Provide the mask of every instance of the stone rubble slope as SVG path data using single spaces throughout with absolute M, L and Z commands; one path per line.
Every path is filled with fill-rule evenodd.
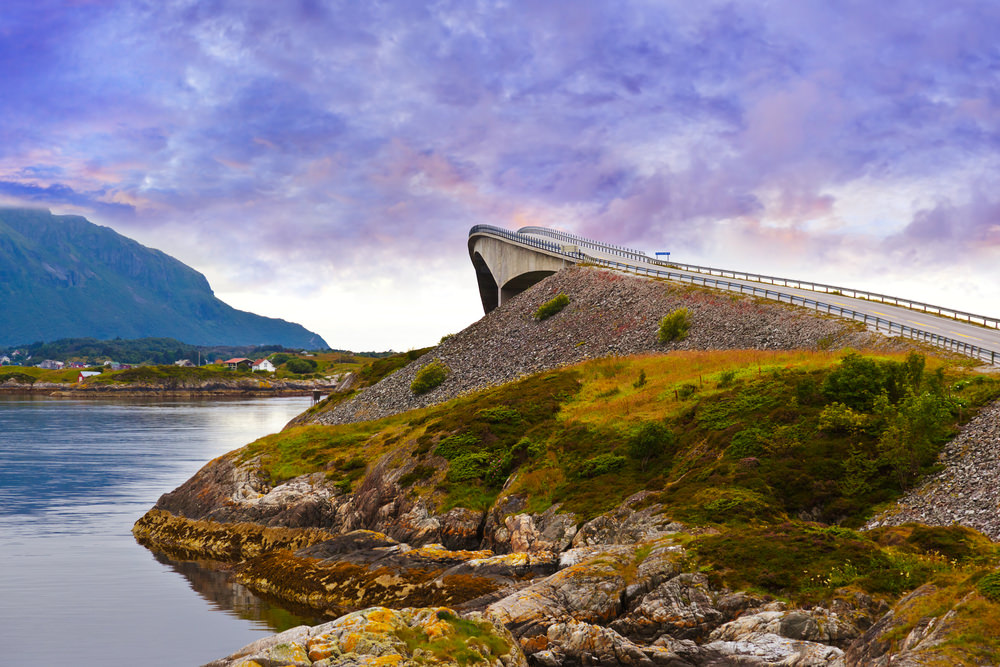
M 891 508 L 868 524 L 869 529 L 884 525 L 899 525 L 910 522 L 942 526 L 958 524 L 978 530 L 993 540 L 1000 540 L 1000 514 L 996 511 L 1000 501 L 1000 402 L 994 402 L 985 408 L 963 428 L 960 434 L 945 446 L 938 459 L 946 467 L 929 478 L 920 486 L 908 493 Z
M 860 348 L 907 349 L 908 343 L 864 330 L 854 323 L 785 304 L 589 267 L 571 267 L 554 274 L 506 303 L 461 332 L 444 340 L 437 348 L 348 401 L 296 423 L 336 424 L 376 419 L 412 409 L 433 405 L 469 392 L 510 382 L 523 376 L 592 358 L 678 350 Z M 690 309 L 692 326 L 686 340 L 667 344 L 658 343 L 657 332 L 661 318 L 680 307 Z M 437 358 L 451 370 L 443 385 L 417 397 L 409 388 L 418 370 Z M 538 307 L 561 292 L 569 296 L 570 304 L 558 314 L 539 322 L 533 316 Z

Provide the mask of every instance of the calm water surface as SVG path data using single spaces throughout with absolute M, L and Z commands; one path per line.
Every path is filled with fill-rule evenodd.
M 133 541 L 130 527 L 165 492 L 177 487 L 210 459 L 279 429 L 311 404 L 309 397 L 218 400 L 84 400 L 0 396 L 0 645 L 3 664 L 39 664 L 179 666 L 196 665 L 221 657 L 256 639 L 301 621 L 259 600 L 222 573 L 191 563 L 176 563 L 155 555 Z

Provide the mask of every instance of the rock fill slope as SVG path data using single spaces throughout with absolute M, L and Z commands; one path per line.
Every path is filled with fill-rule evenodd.
M 56 216 L 45 210 L 21 209 L 0 209 L 0 307 L 4 315 L 0 320 L 0 345 L 8 346 L 76 337 L 113 338 L 171 337 L 191 345 L 241 345 L 278 344 L 290 347 L 316 349 L 329 347 L 321 337 L 298 324 L 234 309 L 215 297 L 204 275 L 158 250 L 152 249 L 78 216 Z
M 350 400 L 330 410 L 314 412 L 298 421 L 331 424 L 369 420 L 441 402 L 468 392 L 509 382 L 522 376 L 592 358 L 679 350 L 863 348 L 905 349 L 907 342 L 890 340 L 846 321 L 788 305 L 587 267 L 571 267 L 545 279 L 459 333 L 446 339 L 433 351 Z M 680 307 L 689 309 L 693 326 L 687 339 L 667 344 L 658 343 L 657 332 L 661 318 Z M 409 387 L 420 368 L 436 359 L 444 363 L 451 372 L 440 386 L 423 395 L 415 395 Z M 570 304 L 553 317 L 537 322 L 533 316 L 538 307 L 562 292 L 570 298 Z

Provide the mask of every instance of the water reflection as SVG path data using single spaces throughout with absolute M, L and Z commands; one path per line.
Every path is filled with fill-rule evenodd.
M 58 399 L 49 397 L 0 395 L 0 636 L 18 640 L 5 643 L 2 664 L 99 664 L 110 666 L 172 667 L 209 662 L 278 629 L 301 624 L 304 619 L 256 598 L 216 568 L 154 558 L 132 538 L 131 526 L 166 492 L 174 489 L 210 460 L 281 428 L 310 405 L 310 397 L 193 400 L 177 399 Z
M 187 580 L 191 588 L 217 609 L 242 619 L 252 621 L 259 627 L 277 632 L 301 625 L 314 625 L 327 620 L 310 614 L 307 610 L 292 611 L 262 599 L 234 579 L 232 571 L 228 565 L 214 561 L 195 561 L 175 560 L 160 552 L 152 551 L 154 559 L 181 575 Z

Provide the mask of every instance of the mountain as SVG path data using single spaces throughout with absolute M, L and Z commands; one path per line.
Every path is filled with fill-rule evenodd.
M 98 226 L 79 216 L 56 216 L 43 209 L 0 209 L 0 347 L 72 337 L 115 338 L 170 337 L 194 345 L 244 345 L 275 344 L 297 348 L 320 349 L 329 347 L 321 337 L 298 324 L 238 310 L 216 298 L 205 276 L 162 251 L 148 248 L 105 227 Z

